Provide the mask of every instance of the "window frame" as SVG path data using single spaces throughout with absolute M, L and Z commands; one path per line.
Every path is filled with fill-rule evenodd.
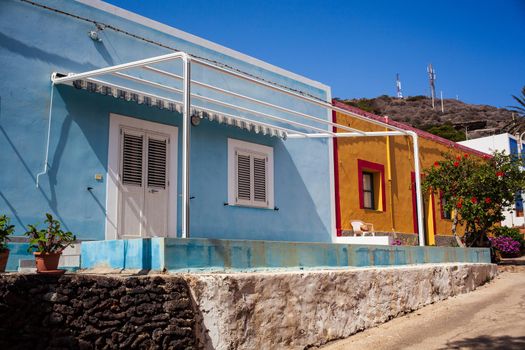
M 363 171 L 362 173 L 363 185 L 363 208 L 366 209 L 372 210 L 376 210 L 375 206 L 374 189 L 375 191 L 374 184 L 374 173 L 367 171 Z M 366 206 L 366 194 L 369 193 L 370 195 L 370 202 L 371 206 L 369 207 Z M 365 177 L 369 177 L 370 189 L 366 189 L 365 186 Z
M 266 209 L 274 209 L 274 170 L 273 147 L 258 144 L 230 138 L 228 138 L 228 205 L 233 206 Z M 259 158 L 264 157 L 267 159 L 266 172 L 266 203 L 254 200 L 254 193 L 253 182 L 250 183 L 250 188 L 251 196 L 250 200 L 242 199 L 237 199 L 237 153 L 241 153 L 245 155 L 250 155 L 250 161 L 251 169 L 253 169 L 254 163 L 253 157 Z M 253 173 L 251 177 L 253 178 Z
M 357 160 L 358 172 L 358 181 L 359 199 L 360 209 L 382 212 L 386 212 L 387 209 L 386 204 L 386 192 L 385 169 L 384 165 L 360 159 Z M 364 207 L 364 191 L 363 174 L 368 173 L 372 175 L 372 189 L 374 192 L 372 196 L 374 209 Z M 374 188 L 374 182 L 379 183 L 379 188 Z M 377 193 L 377 199 L 376 196 L 376 191 Z
M 443 191 L 439 191 L 439 198 L 441 219 L 444 220 L 452 220 L 453 213 L 450 211 L 446 212 L 444 206 L 445 208 L 446 203 L 445 199 L 442 192 Z

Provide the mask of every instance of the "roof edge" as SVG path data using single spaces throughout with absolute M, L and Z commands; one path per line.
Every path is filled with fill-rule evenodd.
M 74 0 L 80 3 L 131 21 L 145 26 L 169 35 L 175 36 L 201 46 L 232 57 L 247 63 L 254 65 L 272 72 L 325 91 L 330 91 L 330 86 L 304 76 L 279 67 L 264 61 L 200 37 L 181 30 L 163 23 L 127 10 L 100 0 Z
M 333 105 L 340 108 L 367 118 L 400 128 L 404 130 L 416 132 L 415 133 L 419 136 L 428 140 L 433 141 L 452 148 L 463 151 L 485 158 L 492 157 L 491 155 L 471 148 L 433 134 L 413 127 L 404 123 L 392 120 L 392 119 L 377 115 L 346 104 L 337 100 L 333 99 L 332 102 Z

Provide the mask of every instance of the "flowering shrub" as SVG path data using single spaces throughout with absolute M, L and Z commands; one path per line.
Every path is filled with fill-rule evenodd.
M 499 237 L 489 238 L 490 241 L 493 247 L 503 253 L 512 254 L 516 254 L 520 252 L 520 246 L 521 246 L 520 242 L 518 242 L 509 237 L 505 236 L 501 236 Z
M 424 190 L 439 193 L 443 203 L 442 208 L 443 212 L 452 212 L 452 223 L 451 230 L 459 245 L 463 245 L 457 238 L 457 225 L 465 224 L 465 242 L 467 246 L 488 246 L 487 234 L 494 230 L 494 225 L 504 219 L 503 211 L 514 205 L 517 192 L 525 187 L 525 172 L 520 169 L 524 164 L 522 159 L 496 151 L 490 158 L 483 160 L 476 157 L 461 156 L 450 153 L 443 155 L 443 159 L 436 162 L 430 167 L 426 169 L 423 185 Z
M 515 241 L 519 242 L 521 246 L 521 247 L 525 247 L 525 242 L 523 238 L 523 236 L 520 232 L 518 228 L 511 228 L 503 226 L 498 227 L 494 228 L 493 233 L 496 237 L 509 237 Z
M 404 245 L 403 244 L 403 242 L 399 239 L 395 239 L 392 243 L 391 245 L 398 246 Z

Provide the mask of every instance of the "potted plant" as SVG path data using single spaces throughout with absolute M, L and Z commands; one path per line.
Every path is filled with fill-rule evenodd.
M 520 249 L 521 243 L 507 236 L 500 236 L 498 237 L 490 237 L 489 239 L 493 248 L 496 250 L 496 256 L 499 257 L 500 256 L 504 258 L 511 258 L 520 256 Z M 498 255 L 499 252 L 499 256 Z
M 9 250 L 7 247 L 7 241 L 10 241 L 9 237 L 14 231 L 14 225 L 10 225 L 10 219 L 5 215 L 1 215 L 0 218 L 0 272 L 5 272 L 5 269 L 9 255 Z
M 47 212 L 45 223 L 47 224 L 47 228 L 38 230 L 35 225 L 28 225 L 28 231 L 24 234 L 29 237 L 30 246 L 28 251 L 34 251 L 37 270 L 38 273 L 63 273 L 65 270 L 57 270 L 60 257 L 64 249 L 73 243 L 77 238 L 70 232 L 63 231 L 59 221 L 54 219 L 52 215 Z

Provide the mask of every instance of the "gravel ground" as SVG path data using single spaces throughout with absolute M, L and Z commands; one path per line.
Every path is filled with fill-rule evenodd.
M 525 266 L 518 266 L 514 268 L 506 268 L 496 279 L 473 292 L 457 296 L 423 308 L 405 316 L 397 318 L 377 327 L 369 329 L 342 340 L 333 342 L 321 347 L 322 350 L 365 349 L 381 350 L 388 349 L 473 349 L 481 350 L 490 349 L 525 349 Z

